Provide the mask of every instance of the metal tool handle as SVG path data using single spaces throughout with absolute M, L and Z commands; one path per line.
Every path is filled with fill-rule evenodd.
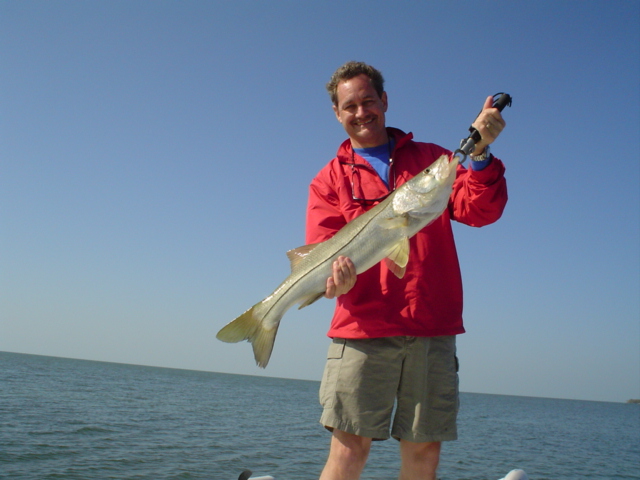
M 480 133 L 473 127 L 469 127 L 470 134 L 467 138 L 462 140 L 460 148 L 454 153 L 461 157 L 460 163 L 463 163 L 466 158 L 466 156 L 472 153 L 477 142 L 480 141 L 481 137 Z M 493 107 L 501 111 L 507 106 L 511 106 L 512 101 L 512 97 L 508 94 L 502 92 L 494 95 L 494 102 Z M 498 95 L 499 99 L 495 100 Z

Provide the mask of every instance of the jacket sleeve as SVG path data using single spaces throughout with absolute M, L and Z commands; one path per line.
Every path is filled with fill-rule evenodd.
M 322 242 L 330 238 L 347 223 L 339 207 L 339 199 L 337 193 L 324 178 L 329 172 L 325 169 L 318 174 L 311 183 L 309 189 L 309 194 L 306 217 L 306 243 L 310 244 Z
M 494 157 L 490 164 L 482 170 L 476 171 L 459 166 L 458 175 L 454 184 L 449 209 L 451 218 L 457 221 L 470 226 L 479 227 L 493 223 L 501 217 L 508 199 L 506 181 L 504 176 L 505 168 L 503 162 Z

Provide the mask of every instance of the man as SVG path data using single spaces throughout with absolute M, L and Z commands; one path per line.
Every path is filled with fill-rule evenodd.
M 337 298 L 335 311 L 328 334 L 332 339 L 320 392 L 323 411 L 321 422 L 332 434 L 329 456 L 320 480 L 351 480 L 359 478 L 367 460 L 372 440 L 386 439 L 390 434 L 400 441 L 401 480 L 435 479 L 442 441 L 455 440 L 458 399 L 457 359 L 455 355 L 455 335 L 463 333 L 461 276 L 450 222 L 454 220 L 473 226 L 488 225 L 500 217 L 507 201 L 503 163 L 489 153 L 489 147 L 506 125 L 490 96 L 473 125 L 481 135 L 468 169 L 459 166 L 448 208 L 442 216 L 411 238 L 409 263 L 401 280 L 391 273 L 383 262 L 358 276 L 350 259 L 341 257 L 334 263 L 332 276 L 327 279 L 326 298 Z M 348 222 L 364 212 L 448 151 L 436 145 L 414 142 L 412 136 L 385 124 L 388 99 L 381 73 L 365 63 L 349 62 L 336 71 L 327 86 L 336 116 L 349 137 L 339 148 L 336 158 L 321 170 L 311 183 L 307 213 L 307 243 L 317 243 L 331 237 Z M 397 409 L 391 425 L 394 403 Z

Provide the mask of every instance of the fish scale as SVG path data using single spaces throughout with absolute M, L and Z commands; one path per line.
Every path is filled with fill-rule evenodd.
M 217 335 L 218 340 L 233 343 L 247 340 L 252 344 L 256 363 L 263 368 L 268 364 L 281 318 L 293 305 L 300 303 L 302 308 L 311 304 L 324 295 L 327 280 L 332 274 L 332 263 L 340 256 L 350 257 L 359 275 L 384 259 L 388 268 L 401 279 L 409 257 L 409 238 L 440 216 L 446 207 L 451 193 L 458 163 L 457 157 L 450 159 L 445 155 L 390 194 L 385 200 L 345 225 L 331 238 L 318 244 L 305 246 L 288 252 L 292 267 L 291 274 L 267 297 L 253 306 L 220 330 Z

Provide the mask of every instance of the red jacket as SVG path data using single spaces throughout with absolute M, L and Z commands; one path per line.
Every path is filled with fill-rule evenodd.
M 463 307 L 461 274 L 451 224 L 452 219 L 471 226 L 480 227 L 494 222 L 501 216 L 507 201 L 507 190 L 503 163 L 494 157 L 490 164 L 479 172 L 459 166 L 448 208 L 438 219 L 411 238 L 409 262 L 403 279 L 399 279 L 387 269 L 383 262 L 360 274 L 352 290 L 337 298 L 335 311 L 328 336 L 348 339 L 396 336 L 438 336 L 464 333 L 462 314 Z M 389 189 L 370 165 L 361 157 L 353 153 L 350 140 L 346 140 L 340 147 L 336 157 L 325 166 L 311 182 L 307 212 L 307 243 L 317 243 L 328 239 L 347 223 L 379 202 L 360 202 L 352 198 L 377 199 L 388 194 Z M 406 134 L 398 129 L 388 128 L 396 143 L 390 170 L 390 184 L 399 186 L 427 167 L 441 155 L 452 153 L 436 145 L 414 142 L 412 134 Z M 359 164 L 353 174 L 351 162 Z

